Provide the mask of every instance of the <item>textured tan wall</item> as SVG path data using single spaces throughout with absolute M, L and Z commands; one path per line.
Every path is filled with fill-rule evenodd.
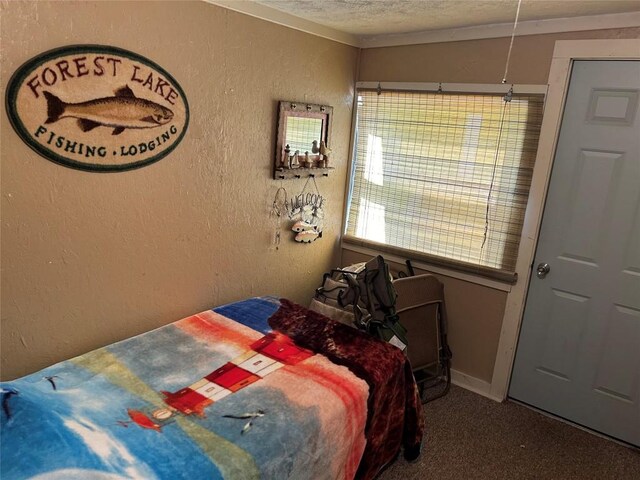
M 360 81 L 498 83 L 502 80 L 510 38 L 491 39 L 368 49 L 362 51 L 359 76 Z M 450 343 L 454 353 L 453 368 L 488 382 L 492 379 L 507 293 L 489 288 L 446 277 L 440 277 L 445 285 L 450 324 L 449 331 Z M 515 37 L 508 77 L 508 82 L 524 84 L 546 84 L 554 47 L 556 40 L 603 38 L 640 38 L 640 27 L 612 30 L 605 30 Z M 343 261 L 351 258 L 351 252 L 343 251 Z
M 52 163 L 30 150 L 11 129 L 4 111 L 1 115 L 1 254 L 2 271 L 1 376 L 6 380 L 219 304 L 261 294 L 283 295 L 306 304 L 325 271 L 334 265 L 342 215 L 357 49 L 200 2 L 10 2 L 1 2 L 1 83 L 3 93 L 10 75 L 26 60 L 48 49 L 70 44 L 93 43 L 117 46 L 146 56 L 170 72 L 183 87 L 191 107 L 191 121 L 185 138 L 173 153 L 151 166 L 129 172 L 101 174 L 76 171 Z M 278 99 L 334 105 L 333 143 L 335 175 L 317 180 L 321 193 L 328 198 L 328 221 L 323 238 L 311 245 L 296 244 L 286 232 L 279 252 L 269 247 L 273 228 L 268 214 L 278 183 L 271 178 Z M 300 193 L 304 180 L 290 180 L 284 183 L 290 194 Z
M 360 65 L 359 80 L 364 81 L 482 83 L 500 83 L 503 77 L 510 38 L 505 38 L 488 39 L 367 49 L 363 50 Z M 526 36 L 516 37 L 514 41 L 507 80 L 511 83 L 530 84 L 546 84 L 555 43 L 558 40 L 640 38 L 640 27 L 629 28 Z

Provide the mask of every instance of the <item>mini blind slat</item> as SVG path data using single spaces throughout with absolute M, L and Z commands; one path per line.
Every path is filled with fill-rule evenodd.
M 352 182 L 345 237 L 449 259 L 455 264 L 468 263 L 471 267 L 514 273 L 521 230 L 529 192 L 542 117 L 543 95 L 514 95 L 510 102 L 504 102 L 502 95 L 416 92 L 359 91 Z

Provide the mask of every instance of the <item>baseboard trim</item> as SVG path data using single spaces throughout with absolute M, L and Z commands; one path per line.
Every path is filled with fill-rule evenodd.
M 490 383 L 462 372 L 452 369 L 451 372 L 451 382 L 455 385 L 473 392 L 497 402 L 501 404 L 502 399 L 491 394 L 491 385 Z

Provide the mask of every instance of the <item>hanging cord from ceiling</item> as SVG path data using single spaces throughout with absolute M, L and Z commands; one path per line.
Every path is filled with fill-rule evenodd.
M 506 110 L 512 99 L 513 93 L 513 83 L 508 92 L 503 98 L 504 103 L 502 109 L 499 128 L 491 180 L 487 197 L 485 219 L 485 226 L 482 243 L 480 249 L 483 250 L 487 240 L 489 225 L 490 203 L 491 197 L 494 187 L 501 140 L 503 131 L 504 121 Z M 518 0 L 516 12 L 507 56 L 505 64 L 505 68 L 503 78 L 501 83 L 507 83 L 507 78 L 513 46 L 520 10 L 522 0 Z
M 489 224 L 490 202 L 495 182 L 495 178 L 499 156 L 500 146 L 503 130 L 504 119 L 507 106 L 510 100 L 510 94 L 512 90 L 510 88 L 509 94 L 505 95 L 503 107 L 501 113 L 498 135 L 496 143 L 496 147 L 491 180 L 487 196 L 485 218 L 485 226 L 483 236 L 483 240 L 480 249 L 483 250 L 488 237 Z M 507 100 L 507 96 L 509 96 L 509 100 Z
M 518 0 L 517 8 L 514 22 L 507 56 L 503 78 L 501 83 L 507 83 L 507 77 L 510 61 L 513 46 L 515 35 L 516 27 L 517 27 L 520 10 L 522 0 Z

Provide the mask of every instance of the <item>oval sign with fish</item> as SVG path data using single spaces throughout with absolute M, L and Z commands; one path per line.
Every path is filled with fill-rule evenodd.
M 74 45 L 49 51 L 31 59 L 19 68 L 10 79 L 6 94 L 6 105 L 9 118 L 18 135 L 34 150 L 48 159 L 60 164 L 81 170 L 107 172 L 128 170 L 148 165 L 166 156 L 180 143 L 187 129 L 189 118 L 188 104 L 183 90 L 171 75 L 152 61 L 132 52 L 111 46 L 91 45 Z

